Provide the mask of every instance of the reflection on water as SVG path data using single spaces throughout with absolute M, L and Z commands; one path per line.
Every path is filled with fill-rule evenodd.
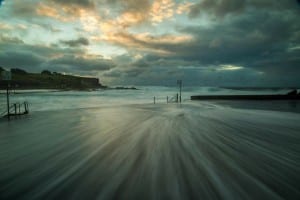
M 180 107 L 174 104 L 164 105 L 148 105 L 104 107 L 97 109 L 87 109 L 67 110 L 63 112 L 36 112 L 24 118 L 10 122 L 0 121 L 0 199 L 298 199 L 300 192 L 300 118 L 298 113 L 283 113 L 271 111 L 256 111 L 226 108 L 207 103 L 184 104 Z

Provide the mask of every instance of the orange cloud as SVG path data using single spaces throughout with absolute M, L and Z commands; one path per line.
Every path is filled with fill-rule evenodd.
M 154 36 L 149 33 L 131 34 L 127 32 L 118 32 L 120 33 L 115 33 L 106 35 L 101 37 L 102 38 L 98 38 L 98 41 L 103 41 L 121 46 L 125 47 L 128 49 L 161 54 L 165 55 L 172 54 L 172 52 L 171 51 L 164 48 L 165 46 L 176 45 L 184 44 L 185 43 L 193 41 L 193 37 L 189 35 L 170 35 Z
M 119 24 L 123 27 L 127 27 L 138 24 L 142 22 L 146 19 L 146 15 L 144 13 L 136 12 L 126 12 L 124 13 L 117 19 Z
M 98 32 L 100 28 L 99 29 L 99 25 L 101 22 L 101 18 L 98 14 L 93 11 L 82 9 L 79 12 L 79 18 L 81 23 L 84 30 L 91 33 L 92 32 Z
M 189 13 L 192 5 L 194 4 L 190 2 L 185 2 L 183 3 L 178 5 L 177 10 L 176 8 L 176 13 L 179 14 Z
M 0 23 L 0 29 L 3 30 L 12 30 L 13 28 L 14 27 L 8 24 L 2 23 Z
M 163 21 L 164 19 L 168 19 L 172 17 L 173 17 L 175 8 L 175 2 L 174 4 L 173 0 L 156 0 L 152 5 L 152 7 L 150 13 L 151 21 L 154 23 L 159 23 Z
M 72 6 L 73 5 L 66 6 L 63 4 L 39 4 L 37 12 L 40 15 L 46 16 L 65 22 L 73 20 L 79 20 L 82 26 L 82 29 L 87 33 L 86 37 L 95 43 L 104 42 L 123 47 L 130 51 L 133 50 L 163 54 L 168 54 L 173 53 L 160 46 L 174 45 L 188 42 L 192 40 L 191 35 L 170 35 L 172 34 L 156 36 L 149 33 L 129 33 L 130 28 L 145 23 L 152 23 L 152 25 L 156 25 L 167 19 L 171 19 L 174 15 L 188 11 L 190 4 L 188 3 L 182 3 L 176 4 L 175 0 L 155 0 L 151 3 L 149 3 L 148 7 L 144 9 L 139 5 L 135 9 L 124 7 L 127 8 L 118 13 L 114 13 L 109 11 L 105 11 L 106 7 L 101 10 L 104 12 L 97 11 L 93 9 L 89 9 L 84 7 Z M 130 0 L 130 5 L 138 2 L 134 0 Z
M 58 8 L 58 7 L 51 6 L 44 4 L 40 3 L 36 10 L 36 11 L 38 15 L 53 18 L 60 21 L 65 22 L 71 21 L 77 19 L 74 16 L 70 15 L 65 15 L 62 8 Z

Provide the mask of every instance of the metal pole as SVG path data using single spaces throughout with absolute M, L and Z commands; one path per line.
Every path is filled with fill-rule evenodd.
M 181 103 L 182 80 L 177 80 L 177 83 L 179 85 L 179 99 L 177 99 L 177 102 L 180 102 Z M 179 101 L 178 101 L 179 100 Z
M 180 104 L 182 100 L 181 97 L 182 99 L 181 95 L 182 87 L 182 82 L 180 80 L 180 94 L 179 99 L 180 97 Z
M 24 102 L 24 105 L 25 111 L 23 112 L 27 114 L 28 112 L 27 104 L 28 103 Z
M 181 104 L 182 99 L 181 101 L 182 98 L 181 96 L 182 88 L 182 80 L 179 80 L 179 101 Z
M 10 119 L 10 115 L 9 106 L 10 108 L 9 101 L 9 83 L 7 80 L 7 90 L 6 94 L 7 98 L 7 113 L 8 119 Z

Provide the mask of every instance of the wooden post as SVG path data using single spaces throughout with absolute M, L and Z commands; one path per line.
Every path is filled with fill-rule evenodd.
M 169 102 L 168 97 L 167 95 L 167 104 Z
M 156 99 L 154 95 L 153 101 L 154 99 L 154 105 L 156 103 Z

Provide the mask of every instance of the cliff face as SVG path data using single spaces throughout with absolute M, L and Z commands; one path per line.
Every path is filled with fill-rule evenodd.
M 75 76 L 59 74 L 60 73 L 48 74 L 23 73 L 14 73 L 13 71 L 12 76 L 11 86 L 16 89 L 92 89 L 99 88 L 103 87 L 100 83 L 98 78 L 92 78 Z M 4 81 L 0 81 L 0 88 L 2 89 L 6 88 L 7 83 Z

